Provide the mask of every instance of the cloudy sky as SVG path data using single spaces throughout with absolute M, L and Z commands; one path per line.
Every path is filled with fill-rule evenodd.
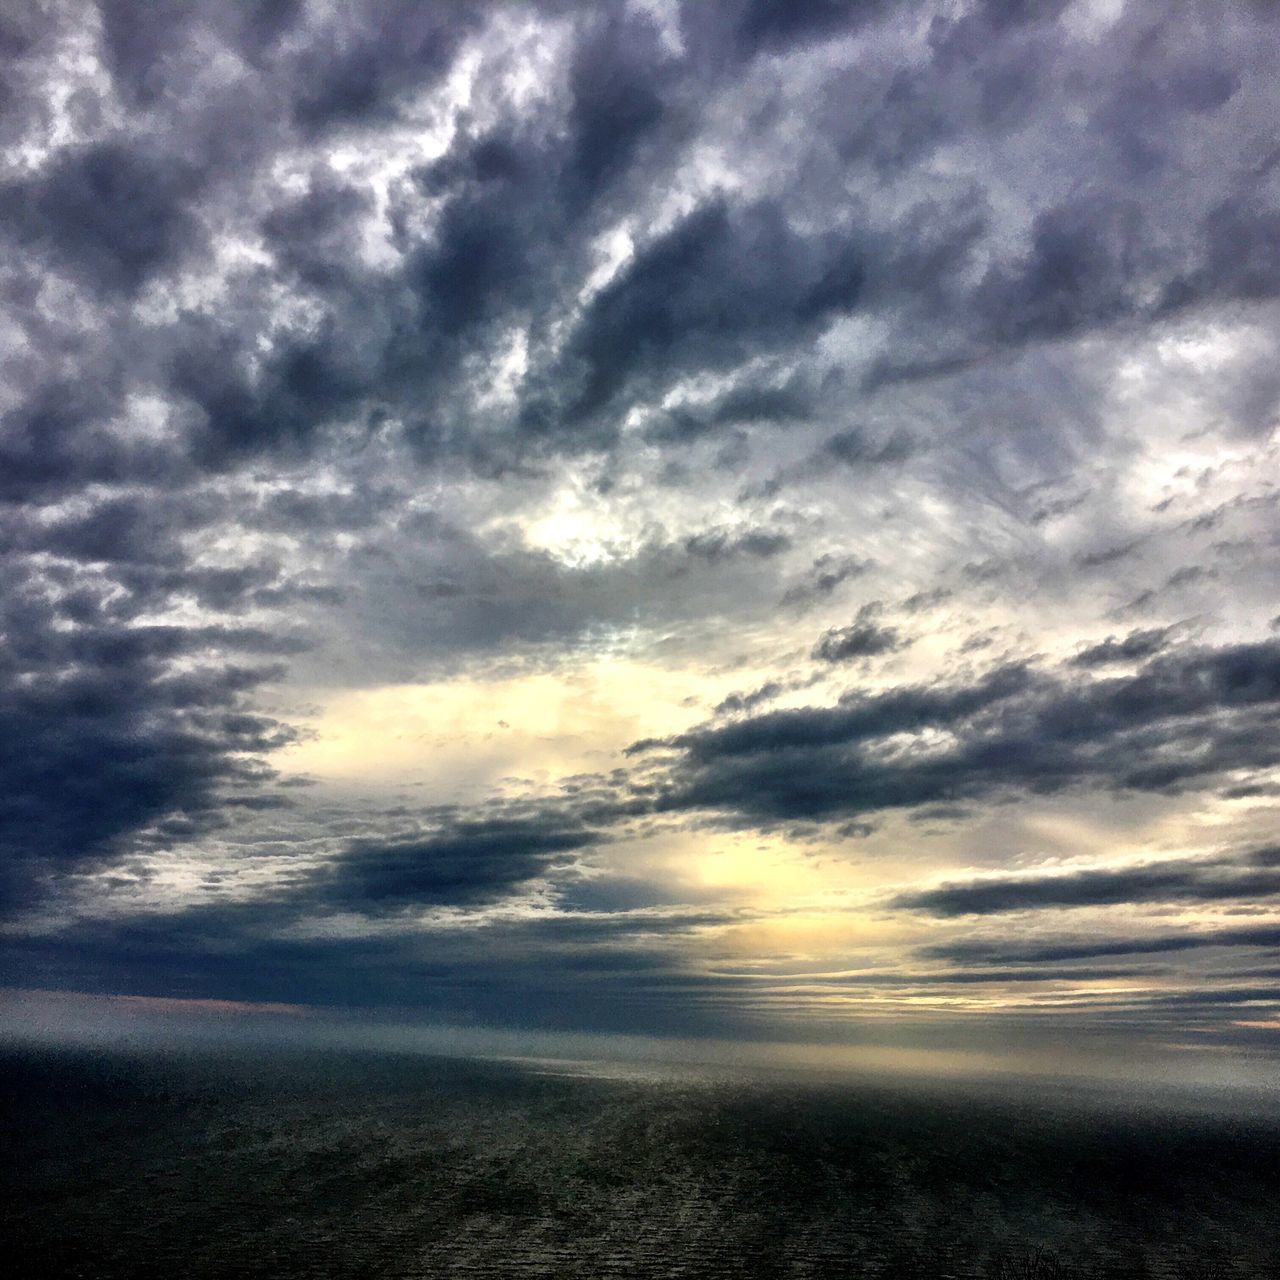
M 0 438 L 0 983 L 23 992 L 347 1011 L 453 1025 L 855 1045 L 1114 1046 L 1213 1058 L 1280 1048 L 1280 488 L 1280 12 L 1263 0 L 749 0 L 475 4 L 34 0 L 0 21 L 1 433 Z

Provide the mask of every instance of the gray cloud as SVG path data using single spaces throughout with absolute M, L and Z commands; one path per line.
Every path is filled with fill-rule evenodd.
M 0 610 L 0 716 L 5 726 L 2 773 L 6 783 L 0 834 L 5 896 L 22 902 L 45 877 L 119 854 L 116 844 L 167 820 L 182 818 L 194 829 L 218 822 L 219 797 L 227 787 L 259 786 L 273 775 L 263 756 L 293 738 L 290 728 L 254 706 L 254 691 L 284 672 L 277 658 L 298 652 L 305 641 L 289 629 L 233 622 L 148 623 L 143 616 L 184 597 L 233 608 L 276 575 L 265 566 L 245 566 L 225 571 L 190 571 L 172 522 L 145 504 L 119 498 L 77 516 L 39 524 L 14 520 L 6 566 L 8 585 Z
M 685 369 L 716 368 L 737 363 L 757 345 L 795 341 L 858 301 L 865 273 L 861 248 L 833 236 L 809 242 L 793 233 L 779 208 L 767 203 L 736 212 L 718 202 L 697 210 L 641 254 L 591 302 L 570 348 L 571 360 L 582 365 L 581 389 L 567 406 L 570 423 L 605 408 L 637 376 L 658 367 L 667 375 Z
M 544 820 L 507 818 L 462 820 L 443 830 L 352 844 L 338 859 L 324 865 L 324 895 L 337 904 L 354 909 L 374 910 L 435 903 L 462 904 L 482 903 L 508 896 L 516 887 L 545 873 L 561 856 L 586 847 L 599 837 L 595 832 L 567 826 L 553 816 Z
M 134 292 L 154 272 L 173 263 L 184 249 L 195 248 L 196 224 L 183 199 L 193 180 L 174 164 L 154 159 L 119 142 L 104 142 L 59 155 L 48 171 L 27 182 L 0 188 L 0 213 L 28 246 L 51 257 L 54 264 L 73 272 L 100 290 Z
M 845 583 L 866 574 L 873 566 L 868 562 L 853 556 L 842 556 L 827 552 L 818 557 L 800 581 L 787 588 L 782 598 L 783 605 L 809 606 L 831 595 Z
M 1110 636 L 1104 641 L 1081 650 L 1073 660 L 1076 665 L 1084 667 L 1094 667 L 1146 659 L 1167 648 L 1172 628 L 1150 628 L 1132 631 L 1120 640 Z
M 902 638 L 897 628 L 881 626 L 872 621 L 857 621 L 848 627 L 831 629 L 824 634 L 815 645 L 812 656 L 824 662 L 837 663 L 893 652 L 911 642 Z M 859 615 L 867 613 L 865 609 Z
M 1191 650 L 1152 659 L 1135 675 L 1075 683 L 1020 664 L 999 667 L 971 685 L 897 688 L 871 697 L 850 692 L 837 706 L 768 712 L 721 727 L 697 730 L 670 743 L 677 751 L 664 800 L 667 806 L 723 808 L 766 819 L 820 819 L 1021 791 L 1044 794 L 1085 786 L 1138 791 L 1169 791 L 1199 785 L 1230 770 L 1267 769 L 1279 758 L 1267 725 L 1280 697 L 1280 648 L 1268 642 L 1214 650 Z M 881 744 L 895 735 L 916 735 L 927 729 L 945 729 L 948 743 L 932 750 L 886 751 Z
M 1174 953 L 1218 947 L 1274 948 L 1280 945 L 1280 925 L 1193 930 L 1144 938 L 1104 938 L 1034 942 L 1013 938 L 988 940 L 974 939 L 921 947 L 922 954 L 938 959 L 997 964 L 1055 964 L 1062 961 L 1124 956 Z
M 1099 869 L 1057 874 L 999 877 L 946 884 L 934 889 L 910 892 L 895 898 L 895 905 L 943 915 L 981 915 L 1020 910 L 1114 905 L 1126 903 L 1186 901 L 1211 902 L 1234 898 L 1266 898 L 1280 893 L 1280 876 L 1272 870 L 1245 870 L 1231 862 L 1170 861 L 1117 869 Z

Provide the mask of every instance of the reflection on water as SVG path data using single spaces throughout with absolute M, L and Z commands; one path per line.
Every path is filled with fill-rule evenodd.
M 23 1051 L 0 1059 L 4 1099 L 3 1228 L 24 1274 L 108 1277 L 195 1276 L 953 1276 L 1263 1277 L 1280 1275 L 1278 1130 L 1265 1119 L 1153 1112 L 1141 1117 L 1048 1097 L 1018 1101 L 870 1084 L 829 1086 L 545 1059 L 486 1064 L 392 1055 L 293 1054 L 139 1059 Z

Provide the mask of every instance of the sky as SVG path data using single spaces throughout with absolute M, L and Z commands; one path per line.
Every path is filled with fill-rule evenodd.
M 206 1008 L 222 1019 L 350 1014 L 430 1025 L 712 1041 L 1027 1052 L 1097 1043 L 1131 1057 L 1179 1053 L 1209 1064 L 1280 1049 L 1280 469 L 1280 11 L 1262 0 L 773 0 L 439 3 L 290 0 L 37 0 L 0 18 L 0 981 L 13 1008 Z

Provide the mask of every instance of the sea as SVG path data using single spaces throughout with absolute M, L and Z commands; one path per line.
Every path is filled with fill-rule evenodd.
M 1174 1280 L 1280 1277 L 1280 1117 L 1263 1106 L 1215 1108 L 1173 1098 L 1133 1106 L 1132 1099 L 1055 1084 L 970 1086 L 875 1078 L 829 1081 L 796 1074 L 623 1068 L 590 1062 L 465 1059 L 396 1052 L 25 1047 L 0 1049 L 0 1246 L 7 1275 L 98 1278 L 273 1277 L 807 1277 Z

